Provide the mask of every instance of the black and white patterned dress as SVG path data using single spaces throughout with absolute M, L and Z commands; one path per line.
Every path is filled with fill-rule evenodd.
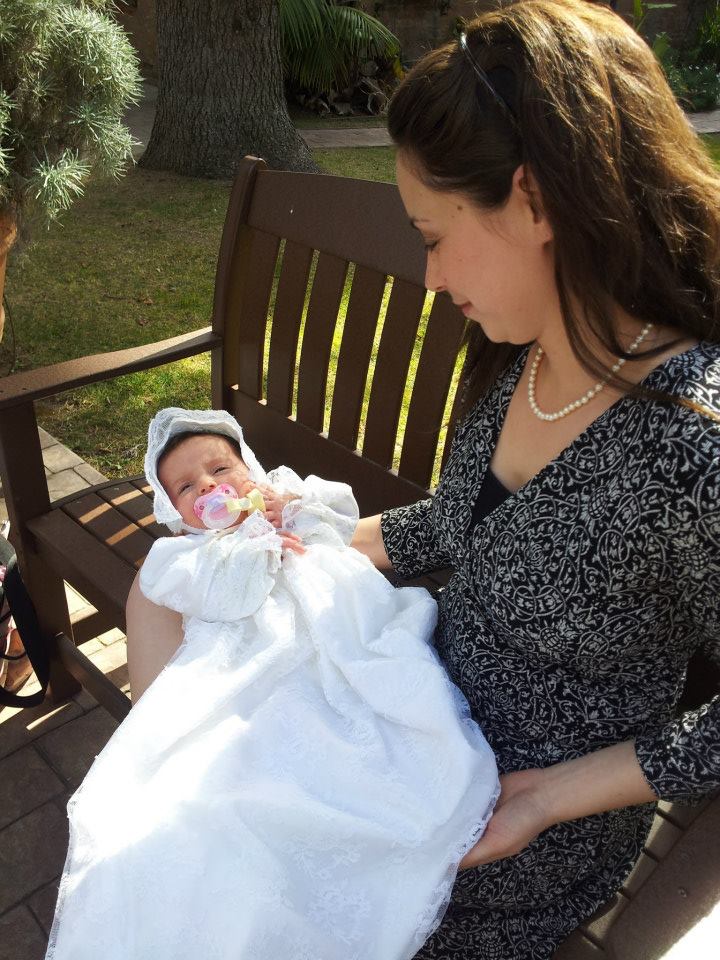
M 384 513 L 381 525 L 386 549 L 395 570 L 406 579 L 450 565 L 456 572 L 441 596 L 437 648 L 453 681 L 461 688 L 496 755 L 501 772 L 552 765 L 633 738 L 643 772 L 659 797 L 672 800 L 693 798 L 720 786 L 720 697 L 698 710 L 673 719 L 688 659 L 698 645 L 715 646 L 720 638 L 720 424 L 687 408 L 623 396 L 527 484 L 473 525 L 472 515 L 512 394 L 528 354 L 526 349 L 461 424 L 435 498 Z M 423 960 L 545 960 L 571 931 L 619 887 L 638 856 L 653 817 L 652 803 L 562 823 L 544 832 L 519 854 L 460 874 L 443 925 L 417 956 Z M 645 385 L 698 401 L 720 414 L 720 345 L 704 343 L 659 365 L 646 379 Z

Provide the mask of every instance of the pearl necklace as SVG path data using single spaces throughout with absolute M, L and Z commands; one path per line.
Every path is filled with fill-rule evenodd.
M 528 385 L 528 399 L 531 410 L 539 419 L 546 421 L 553 421 L 564 417 L 585 405 L 599 393 L 606 386 L 612 375 L 618 373 L 626 362 L 626 358 L 619 358 L 613 365 L 609 374 L 595 385 L 576 401 L 570 403 L 555 413 L 545 413 L 539 407 L 536 400 L 535 389 L 538 368 L 545 352 L 539 344 L 530 371 Z M 640 333 L 630 345 L 627 350 L 628 354 L 634 353 L 653 327 L 653 323 L 647 323 Z

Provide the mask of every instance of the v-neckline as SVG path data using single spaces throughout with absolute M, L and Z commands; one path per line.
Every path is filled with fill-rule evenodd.
M 487 522 L 514 501 L 525 499 L 527 492 L 543 481 L 546 474 L 560 465 L 574 452 L 578 445 L 601 426 L 629 401 L 637 400 L 625 392 L 592 421 L 554 457 L 544 465 L 517 490 L 508 490 L 508 496 L 499 504 L 479 521 L 478 525 Z M 499 384 L 498 399 L 503 399 L 503 404 L 494 418 L 492 435 L 489 439 L 487 450 L 488 454 L 484 468 L 478 476 L 476 488 L 470 505 L 472 509 L 487 474 L 491 469 L 491 464 L 500 434 L 504 426 L 510 404 L 521 376 L 531 348 L 529 345 L 518 356 L 503 382 Z M 647 386 L 657 373 L 664 372 L 677 361 L 704 346 L 704 341 L 700 341 L 685 350 L 672 355 L 650 370 L 643 379 L 638 382 L 638 386 Z

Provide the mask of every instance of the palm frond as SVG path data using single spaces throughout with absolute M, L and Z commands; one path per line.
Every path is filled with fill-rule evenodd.
M 399 41 L 382 23 L 360 9 L 336 4 L 333 0 L 280 0 L 279 6 L 284 59 L 286 76 L 293 83 L 316 92 L 325 92 L 345 86 L 361 61 L 373 58 L 393 60 L 399 56 L 400 48 Z
M 288 51 L 300 51 L 310 48 L 321 38 L 328 19 L 327 12 L 327 5 L 324 0 L 320 3 L 316 0 L 280 0 L 279 5 L 280 26 L 283 46 Z

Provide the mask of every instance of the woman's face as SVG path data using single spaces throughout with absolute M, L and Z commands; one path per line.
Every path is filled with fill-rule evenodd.
M 510 196 L 502 209 L 487 211 L 479 208 L 462 194 L 435 190 L 425 185 L 416 174 L 417 168 L 402 151 L 397 151 L 397 182 L 404 205 L 412 223 L 421 233 L 427 250 L 426 287 L 436 292 L 446 291 L 467 317 L 479 324 L 491 341 L 524 344 L 539 338 L 548 322 L 556 322 L 560 314 L 554 270 L 552 231 L 541 207 L 539 194 L 521 167 L 516 171 Z

